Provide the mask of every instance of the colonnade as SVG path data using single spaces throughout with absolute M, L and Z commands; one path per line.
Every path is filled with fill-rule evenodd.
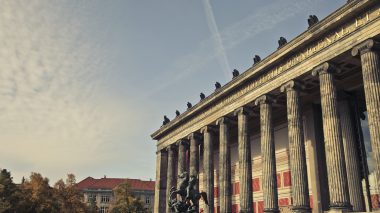
M 235 110 L 232 115 L 219 118 L 213 123 L 191 134 L 187 137 L 157 152 L 158 165 L 156 191 L 161 196 L 157 202 L 167 203 L 162 195 L 168 195 L 170 188 L 174 186 L 176 176 L 186 170 L 188 158 L 190 176 L 199 174 L 199 145 L 203 143 L 203 157 L 204 191 L 208 194 L 210 205 L 205 207 L 204 212 L 209 213 L 214 213 L 214 187 L 219 185 L 219 198 L 220 212 L 227 213 L 232 212 L 231 187 L 231 153 L 230 149 L 231 139 L 231 126 L 236 124 L 238 131 L 237 139 L 238 143 L 239 175 L 240 189 L 239 197 L 241 213 L 253 213 L 252 168 L 252 159 L 248 128 L 248 121 L 252 107 L 244 106 Z M 339 67 L 330 62 L 325 62 L 310 70 L 310 74 L 319 78 L 323 128 L 329 192 L 329 202 L 330 210 L 345 210 L 365 211 L 361 181 L 358 154 L 355 145 L 355 136 L 353 120 L 350 115 L 347 101 L 338 102 L 338 94 L 334 77 L 339 71 Z M 301 93 L 303 86 L 302 81 L 295 79 L 279 86 L 281 91 L 286 94 L 290 166 L 292 182 L 292 203 L 294 212 L 312 212 L 309 203 L 309 189 L 305 148 L 304 129 L 302 120 Z M 361 60 L 365 98 L 367 109 L 371 143 L 376 164 L 377 177 L 379 177 L 380 165 L 380 66 L 379 43 L 373 39 L 369 39 L 353 48 L 352 56 L 360 56 Z M 273 114 L 272 109 L 276 100 L 269 94 L 265 94 L 253 101 L 260 112 L 260 131 L 262 170 L 262 184 L 264 207 L 264 212 L 279 212 L 277 184 Z M 217 166 L 213 160 L 214 142 L 219 137 L 219 163 Z M 166 205 L 158 204 L 159 212 L 170 212 Z M 219 171 L 218 183 L 214 182 L 214 168 Z M 188 149 L 189 158 L 185 157 Z M 177 175 L 173 174 L 177 169 Z

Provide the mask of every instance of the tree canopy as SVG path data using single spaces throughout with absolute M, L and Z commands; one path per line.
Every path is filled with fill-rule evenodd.
M 23 178 L 22 183 L 17 186 L 13 181 L 10 172 L 3 168 L 0 173 L 0 213 L 13 213 L 17 212 L 30 213 L 70 213 L 74 212 L 83 213 L 92 212 L 82 200 L 83 199 L 81 194 L 75 187 L 75 177 L 72 173 L 67 175 L 66 183 L 61 180 L 57 181 L 52 188 L 49 184 L 49 179 L 38 173 L 32 173 L 28 179 Z
M 10 172 L 3 168 L 0 172 L 0 213 L 74 213 L 93 213 L 97 212 L 96 201 L 92 199 L 88 204 L 83 202 L 84 196 L 76 187 L 76 179 L 74 174 L 68 174 L 65 182 L 61 179 L 56 182 L 52 188 L 49 184 L 49 179 L 38 173 L 32 172 L 29 178 L 23 178 L 21 184 L 16 184 L 14 183 Z M 146 213 L 142 202 L 137 198 L 132 195 L 129 185 L 126 182 L 118 186 L 113 190 L 114 198 L 111 204 L 111 213 Z
M 137 198 L 131 194 L 130 187 L 127 183 L 123 183 L 119 185 L 113 190 L 115 198 L 112 203 L 111 209 L 111 213 L 144 213 L 148 212 L 144 209 L 144 206 L 142 202 L 141 202 L 139 198 Z

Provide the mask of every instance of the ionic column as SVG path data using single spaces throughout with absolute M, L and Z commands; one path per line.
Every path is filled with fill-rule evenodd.
M 360 54 L 362 66 L 363 81 L 365 94 L 366 105 L 368 117 L 368 122 L 370 134 L 370 137 L 373 153 L 376 163 L 375 172 L 376 170 L 376 177 L 380 178 L 380 51 L 380 47 L 379 42 L 372 39 L 369 39 L 364 42 L 353 48 L 352 53 L 353 56 Z M 380 190 L 380 184 L 376 187 Z
M 188 141 L 182 139 L 177 142 L 178 148 L 178 164 L 177 175 L 179 175 L 186 171 L 186 150 L 187 150 L 189 146 Z M 180 185 L 179 181 L 177 184 L 177 188 L 179 188 L 179 183 Z
M 303 129 L 302 118 L 301 103 L 299 95 L 299 91 L 302 87 L 300 83 L 296 81 L 290 81 L 281 87 L 281 93 L 286 91 L 287 99 L 287 107 L 288 129 L 289 146 L 290 154 L 290 163 L 292 182 L 293 212 L 311 212 L 309 205 L 309 193 L 308 184 L 307 169 L 304 139 L 304 134 Z
M 359 157 L 357 150 L 358 146 L 356 144 L 355 132 L 352 118 L 351 117 L 352 114 L 350 110 L 348 99 L 343 101 L 339 102 L 339 109 L 341 121 L 342 131 L 342 135 L 347 174 L 348 186 L 350 197 L 350 202 L 353 207 L 353 211 L 358 211 L 360 212 L 365 211 L 363 190 L 362 189 L 361 174 L 360 176 Z
M 197 177 L 199 173 L 199 146 L 201 138 L 201 135 L 198 133 L 191 133 L 188 137 L 190 144 L 190 169 L 189 167 L 190 172 L 190 176 L 192 176 L 192 175 Z M 198 182 L 197 185 L 198 187 Z
M 239 165 L 239 172 L 240 192 L 239 197 L 240 195 L 240 213 L 253 213 L 252 205 L 253 201 L 252 182 L 252 165 L 251 150 L 249 138 L 248 133 L 248 124 L 247 120 L 248 112 L 248 108 L 244 107 L 241 107 L 235 111 L 234 115 L 238 117 L 238 143 Z
M 158 213 L 165 212 L 167 202 L 166 201 L 166 178 L 167 172 L 166 174 L 167 164 L 167 152 L 163 150 L 160 150 L 156 152 L 156 177 L 155 192 L 154 213 Z
M 275 144 L 274 143 L 274 127 L 272 119 L 272 107 L 273 99 L 268 95 L 264 95 L 255 100 L 255 105 L 260 105 L 260 115 L 261 137 L 261 143 L 262 165 L 262 184 L 264 199 L 264 212 L 279 212 L 278 203 L 277 179 L 276 170 Z
M 224 117 L 217 120 L 217 125 L 219 125 L 219 164 L 219 196 L 220 212 L 231 213 L 232 211 L 231 188 L 231 162 L 230 149 L 229 145 L 231 141 L 230 140 L 230 122 L 228 118 Z
M 176 163 L 175 154 L 175 146 L 176 145 L 172 144 L 168 146 L 166 150 L 167 150 L 168 156 L 167 173 L 167 177 L 166 194 L 166 198 L 169 198 L 170 194 L 170 189 L 175 186 L 175 180 L 176 182 L 175 175 L 175 167 Z M 168 204 L 167 206 L 166 204 L 166 211 L 167 213 L 171 213 L 171 211 Z
M 335 88 L 333 73 L 339 71 L 329 63 L 325 62 L 312 70 L 313 77 L 319 75 L 322 113 L 326 157 L 327 163 L 328 181 L 330 196 L 330 208 L 333 210 L 349 210 L 351 207 L 349 199 L 349 195 L 346 170 L 345 164 L 340 121 L 338 110 L 336 86 Z
M 209 205 L 205 207 L 204 212 L 207 213 L 214 213 L 214 169 L 213 154 L 214 146 L 213 146 L 215 134 L 215 129 L 210 126 L 207 126 L 201 129 L 201 133 L 203 133 L 204 142 L 203 157 L 204 180 L 204 188 L 208 198 Z
M 199 146 L 201 138 L 201 135 L 198 133 L 191 133 L 188 137 L 188 139 L 190 143 L 190 157 L 189 162 L 190 160 L 189 173 L 190 177 L 193 176 L 195 176 L 198 180 L 199 178 Z M 195 187 L 195 189 L 199 190 L 199 181 L 197 181 Z M 195 210 L 198 212 L 198 209 Z

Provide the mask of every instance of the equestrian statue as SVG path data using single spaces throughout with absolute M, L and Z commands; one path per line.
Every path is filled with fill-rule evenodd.
M 168 204 L 172 212 L 179 213 L 195 213 L 199 207 L 199 200 L 202 198 L 207 206 L 208 205 L 207 194 L 204 192 L 198 192 L 197 187 L 198 178 L 194 175 L 189 176 L 187 172 L 182 172 L 178 177 L 179 185 L 179 189 L 176 189 L 176 187 L 172 187 L 170 190 L 170 194 L 168 200 Z

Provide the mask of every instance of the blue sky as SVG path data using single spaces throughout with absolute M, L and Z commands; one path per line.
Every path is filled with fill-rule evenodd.
M 155 178 L 155 143 L 149 135 L 160 127 L 164 114 L 173 119 L 175 110 L 184 111 L 188 100 L 194 104 L 199 101 L 199 93 L 203 91 L 207 95 L 213 91 L 215 80 L 223 84 L 229 81 L 235 68 L 242 72 L 252 65 L 255 53 L 263 58 L 277 49 L 277 40 L 281 35 L 290 40 L 307 29 L 307 17 L 313 13 L 321 19 L 345 4 L 347 0 L 243 0 L 239 1 L 221 0 L 195 0 L 191 1 L 177 0 L 122 0 L 105 1 L 97 0 L 66 1 L 44 0 L 1 0 L 0 8 L 0 166 L 11 170 L 15 181 L 19 182 L 23 176 L 29 176 L 32 171 L 42 173 L 54 182 L 68 173 L 76 173 L 78 181 L 88 176 L 103 177 Z

